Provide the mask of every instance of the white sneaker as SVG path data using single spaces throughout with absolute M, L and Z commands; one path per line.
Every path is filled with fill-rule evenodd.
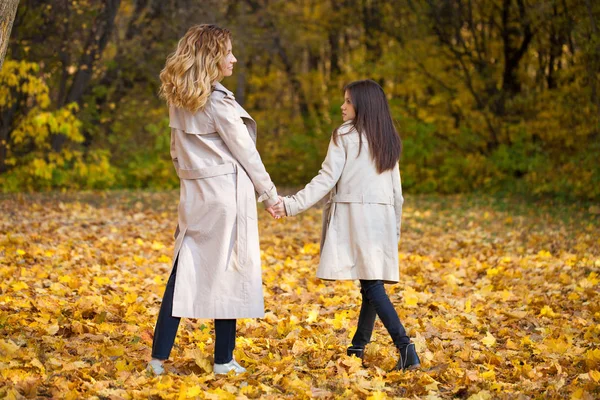
M 239 365 L 235 359 L 231 359 L 233 360 L 228 363 L 224 364 L 214 364 L 213 367 L 214 374 L 228 374 L 230 370 L 231 371 L 233 370 L 237 374 L 241 374 L 246 372 L 246 369 L 240 365 Z
M 154 375 L 161 375 L 165 373 L 165 370 L 162 361 L 157 359 L 152 359 L 148 364 L 146 369 L 152 373 Z

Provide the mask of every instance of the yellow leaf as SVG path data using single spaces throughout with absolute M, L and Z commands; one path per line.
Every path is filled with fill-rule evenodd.
M 571 292 L 567 297 L 568 299 L 572 301 L 576 301 L 580 299 L 580 297 L 577 293 L 573 292 Z
M 529 336 L 526 336 L 521 339 L 521 345 L 532 345 L 533 343 L 530 338 Z
M 119 359 L 115 364 L 116 369 L 119 371 L 128 371 L 132 370 L 134 366 L 127 363 L 127 361 L 123 359 Z
M 582 388 L 577 388 L 571 395 L 571 399 L 579 400 L 580 399 L 585 400 L 592 399 L 595 397 L 590 396 L 590 394 Z
M 173 386 L 173 382 L 170 376 L 168 375 L 164 375 L 159 377 L 159 381 L 156 384 L 156 389 L 161 390 L 169 389 Z
M 410 287 L 403 291 L 403 296 L 405 305 L 409 307 L 414 307 L 419 303 L 419 299 L 417 293 Z
M 495 372 L 494 370 L 491 370 L 481 373 L 481 377 L 486 380 L 495 380 Z
M 15 353 L 19 348 L 19 346 L 15 344 L 11 341 L 9 340 L 5 341 L 0 339 L 0 355 L 11 355 Z
M 16 252 L 17 255 L 22 256 L 26 254 L 26 252 L 20 249 L 17 249 Z
M 302 353 L 305 352 L 308 347 L 306 344 L 303 340 L 296 340 L 293 345 L 291 350 L 292 354 L 297 355 Z
M 160 250 L 165 248 L 165 245 L 159 242 L 155 241 L 153 241 L 151 248 L 154 250 Z
M 316 322 L 319 314 L 319 311 L 317 310 L 311 310 L 308 315 L 308 316 L 305 320 L 308 324 Z
M 158 262 L 163 263 L 171 263 L 171 258 L 163 254 L 158 258 Z
M 599 382 L 600 380 L 600 372 L 596 370 L 591 370 L 587 373 L 589 373 L 590 378 L 596 382 Z
M 25 289 L 27 289 L 30 287 L 24 282 L 15 282 L 17 283 L 13 283 L 11 286 L 15 292 Z
M 186 390 L 186 397 L 189 398 L 199 396 L 202 391 L 200 387 L 198 386 L 194 386 L 189 388 Z
M 315 255 L 319 253 L 320 245 L 319 243 L 306 243 L 301 251 L 304 254 Z
M 345 327 L 348 322 L 348 319 L 346 318 L 347 314 L 347 312 L 344 311 L 337 313 L 335 313 L 335 318 L 331 319 L 329 319 L 326 321 L 333 325 L 333 329 L 341 329 Z
M 37 368 L 41 371 L 42 374 L 45 374 L 45 368 L 41 362 L 36 358 L 35 358 L 31 361 L 31 365 Z
M 59 328 L 59 326 L 58 324 L 54 324 L 47 327 L 46 332 L 50 335 L 54 335 L 58 332 Z
M 387 395 L 383 392 L 380 391 L 376 391 L 370 394 L 367 398 L 367 400 L 380 400 L 387 399 Z
M 104 285 L 108 285 L 112 284 L 112 282 L 108 277 L 102 276 L 97 276 L 93 279 L 95 284 L 100 286 Z
M 232 394 L 220 388 L 217 388 L 204 392 L 204 398 L 212 400 L 235 400 L 235 395 Z
M 479 392 L 470 396 L 468 399 L 469 400 L 487 400 L 492 399 L 492 395 L 489 391 L 485 390 L 483 390 Z
M 552 309 L 552 308 L 546 305 L 541 309 L 541 310 L 539 314 L 541 316 L 556 317 L 557 315 Z
M 471 308 L 472 304 L 471 299 L 468 299 L 465 304 L 465 311 L 466 313 L 470 313 L 471 312 Z
M 103 355 L 111 357 L 117 357 L 123 356 L 125 352 L 122 346 L 112 346 L 112 347 L 106 348 L 102 353 Z
M 488 331 L 486 335 L 481 341 L 482 343 L 488 347 L 491 347 L 495 345 L 496 343 L 496 338 Z
M 129 293 L 125 295 L 124 299 L 125 303 L 129 304 L 134 303 L 136 302 L 138 295 L 137 297 L 137 293 L 133 292 L 129 292 Z

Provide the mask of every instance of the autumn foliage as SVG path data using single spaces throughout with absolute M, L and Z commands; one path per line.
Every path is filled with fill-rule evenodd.
M 38 191 L 51 189 L 174 188 L 178 182 L 170 161 L 168 115 L 164 101 L 158 98 L 159 74 L 178 40 L 192 24 L 217 21 L 233 32 L 233 51 L 239 59 L 233 76 L 223 82 L 258 123 L 258 146 L 267 169 L 278 185 L 302 185 L 319 170 L 332 130 L 340 124 L 341 87 L 354 80 L 370 78 L 379 82 L 386 91 L 405 146 L 401 166 L 404 188 L 414 193 L 518 192 L 566 199 L 600 199 L 600 32 L 600 2 L 591 0 L 538 1 L 506 0 L 448 1 L 368 0 L 202 0 L 139 1 L 127 0 L 46 2 L 37 0 L 20 0 L 4 67 L 0 72 L 0 192 Z
M 318 256 L 320 210 L 314 209 L 297 218 L 275 221 L 261 211 L 260 223 L 266 318 L 241 320 L 235 356 L 250 372 L 243 376 L 216 377 L 211 373 L 213 345 L 212 322 L 204 320 L 183 320 L 166 377 L 150 377 L 144 369 L 150 353 L 153 327 L 170 267 L 177 193 L 118 192 L 69 195 L 13 195 L 0 198 L 0 397 L 11 399 L 33 398 L 164 399 L 325 398 L 426 398 L 430 399 L 553 398 L 591 399 L 600 397 L 600 275 L 599 208 L 549 203 L 526 204 L 520 199 L 406 196 L 400 252 L 401 283 L 387 287 L 391 298 L 415 342 L 424 366 L 419 372 L 389 372 L 397 357 L 381 322 L 377 322 L 373 341 L 367 348 L 365 366 L 345 355 L 357 319 L 359 292 L 356 282 L 325 282 L 315 278 Z

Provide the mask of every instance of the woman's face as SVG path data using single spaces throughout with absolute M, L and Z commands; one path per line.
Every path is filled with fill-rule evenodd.
M 346 90 L 344 96 L 344 101 L 341 107 L 343 121 L 345 122 L 351 120 L 355 119 L 356 115 L 355 109 L 352 103 L 350 95 L 348 91 L 349 90 Z
M 233 72 L 233 67 L 237 60 L 232 52 L 232 45 L 230 39 L 227 42 L 227 52 L 225 56 L 221 62 L 220 65 L 221 72 L 224 77 L 231 76 Z

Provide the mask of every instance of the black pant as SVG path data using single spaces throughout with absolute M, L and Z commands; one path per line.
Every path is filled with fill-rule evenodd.
M 362 301 L 357 330 L 352 340 L 352 345 L 356 347 L 364 348 L 370 341 L 376 317 L 380 318 L 391 337 L 396 347 L 400 347 L 411 342 L 410 340 L 385 290 L 383 281 L 379 280 L 360 280 L 361 288 Z
M 172 317 L 172 311 L 177 263 L 177 259 L 175 265 L 168 280 L 164 294 L 155 329 L 154 334 L 152 350 L 152 357 L 157 359 L 164 360 L 168 359 L 174 343 L 181 317 Z M 235 347 L 236 329 L 236 319 L 214 319 L 215 333 L 214 363 L 219 364 L 224 364 L 230 362 L 233 357 L 233 351 Z

